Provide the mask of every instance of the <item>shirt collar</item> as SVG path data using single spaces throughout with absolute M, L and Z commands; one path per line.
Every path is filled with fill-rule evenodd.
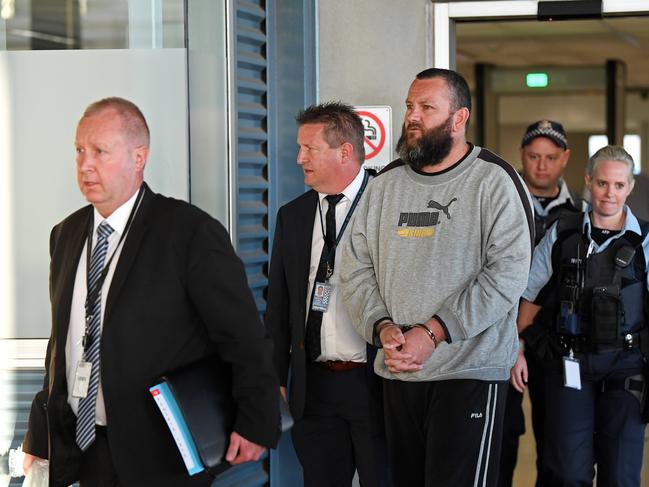
M 640 225 L 637 219 L 626 204 L 623 209 L 626 215 L 625 221 L 624 225 L 619 234 L 611 238 L 616 238 L 627 232 L 627 231 L 642 235 Z M 592 210 L 592 205 L 590 202 L 585 213 L 584 212 L 583 225 L 584 232 L 591 240 L 591 228 L 592 226 L 590 218 L 590 214 Z
M 96 235 L 97 228 L 101 222 L 106 221 L 113 229 L 115 234 L 120 235 L 124 232 L 128 219 L 139 193 L 139 188 L 130 198 L 113 212 L 109 217 L 105 218 L 100 214 L 96 208 L 94 210 L 94 222 L 93 235 Z
M 559 192 L 557 196 L 544 207 L 543 206 L 537 197 L 532 197 L 535 212 L 542 216 L 547 216 L 555 207 L 566 204 L 568 202 L 574 205 L 575 204 L 565 181 L 560 178 L 558 182 Z
M 355 199 L 358 192 L 362 184 L 366 171 L 361 167 L 358 173 L 349 185 L 340 192 L 343 194 L 345 199 L 352 201 Z M 318 193 L 320 204 L 322 205 L 323 201 L 327 194 L 323 193 Z
M 568 201 L 573 202 L 572 195 L 571 195 L 567 185 L 563 179 L 559 179 L 559 185 L 560 191 L 557 197 L 557 200 L 561 201 L 562 203 Z

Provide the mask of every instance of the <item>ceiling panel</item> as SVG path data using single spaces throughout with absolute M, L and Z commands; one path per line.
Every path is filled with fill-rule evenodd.
M 633 89 L 649 89 L 649 17 L 631 17 L 594 20 L 541 22 L 536 21 L 474 22 L 457 23 L 457 62 L 459 70 L 471 77 L 474 63 L 488 63 L 505 67 L 564 66 L 601 65 L 608 59 L 616 59 L 624 61 L 627 67 L 627 86 Z

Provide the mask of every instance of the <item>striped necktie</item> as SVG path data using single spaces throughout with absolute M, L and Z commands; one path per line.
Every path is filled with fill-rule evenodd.
M 101 288 L 104 279 L 99 279 L 103 272 L 108 246 L 108 238 L 115 230 L 104 220 L 97 228 L 97 242 L 92 253 L 87 274 L 86 326 L 85 360 L 92 364 L 90 379 L 86 397 L 80 399 L 77 418 L 76 433 L 77 444 L 83 452 L 95 441 L 95 413 L 97 393 L 99 388 L 100 366 L 101 314 Z

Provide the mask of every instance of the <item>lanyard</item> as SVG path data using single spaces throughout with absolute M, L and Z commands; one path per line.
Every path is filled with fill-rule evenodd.
M 92 236 L 94 232 L 94 213 L 92 211 L 87 233 L 86 268 L 86 277 L 87 295 L 85 305 L 86 317 L 93 306 L 92 305 L 96 300 L 106 278 L 111 263 L 115 255 L 122 244 L 132 224 L 133 219 L 142 201 L 144 193 L 144 185 L 142 185 L 138 193 L 137 198 L 129 215 L 125 228 L 115 249 L 111 255 L 92 289 L 88 289 L 88 274 L 90 270 L 91 251 L 92 243 Z M 88 320 L 86 320 L 86 327 L 84 341 L 88 331 Z
M 344 220 L 340 230 L 337 235 L 333 245 L 329 250 L 326 261 L 327 261 L 327 280 L 333 273 L 333 265 L 332 258 L 335 254 L 335 251 L 350 220 L 353 213 L 357 206 L 369 180 L 369 173 L 365 171 L 364 177 L 360 188 Z M 325 230 L 323 222 L 322 213 L 320 202 L 318 198 L 318 207 L 323 239 L 325 238 Z

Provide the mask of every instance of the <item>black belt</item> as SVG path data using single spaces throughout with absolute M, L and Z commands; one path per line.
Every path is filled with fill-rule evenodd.
M 593 343 L 587 336 L 576 336 L 554 335 L 560 346 L 566 350 L 571 349 L 575 352 L 580 353 L 594 353 L 618 351 L 629 350 L 640 348 L 640 332 L 624 333 L 625 340 L 621 339 L 616 343 Z
M 619 390 L 635 391 L 642 392 L 644 388 L 644 381 L 641 374 L 636 374 L 638 375 L 623 378 L 611 379 L 606 379 L 602 381 L 601 388 L 601 392 Z
M 631 393 L 643 406 L 646 392 L 646 381 L 642 374 L 636 374 L 636 375 L 623 378 L 619 378 L 613 379 L 609 378 L 602 381 L 600 391 L 602 392 L 621 390 Z

